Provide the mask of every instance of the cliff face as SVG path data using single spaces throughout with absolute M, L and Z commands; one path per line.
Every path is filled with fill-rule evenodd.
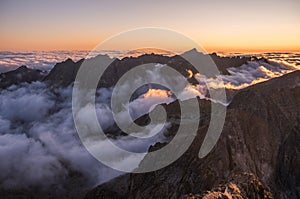
M 87 193 L 86 198 L 214 198 L 300 198 L 300 174 L 299 170 L 300 162 L 300 134 L 299 130 L 300 118 L 300 70 L 292 73 L 241 90 L 234 98 L 228 109 L 224 128 L 218 143 L 210 153 L 203 159 L 198 159 L 198 153 L 208 126 L 208 118 L 201 120 L 197 135 L 193 143 L 185 154 L 169 166 L 154 172 L 139 174 L 126 174 L 99 186 Z M 164 145 L 159 143 L 149 150 L 154 150 Z M 171 115 L 176 115 L 176 109 L 172 108 L 173 112 Z M 173 124 L 174 130 L 177 124 Z

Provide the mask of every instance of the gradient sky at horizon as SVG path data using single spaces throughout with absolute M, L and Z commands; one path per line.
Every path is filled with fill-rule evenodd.
M 300 0 L 254 0 L 250 1 L 232 0 L 206 0 L 192 1 L 150 0 L 146 1 L 136 0 L 123 1 L 109 0 L 103 1 L 89 0 L 85 1 L 73 0 L 54 0 L 50 1 L 42 0 L 1 0 L 0 5 L 0 50 L 59 50 L 92 49 L 99 43 L 109 37 L 120 32 L 135 28 L 146 27 L 161 27 L 178 31 L 190 37 L 201 45 L 208 51 L 232 51 L 247 52 L 270 51 L 300 51 Z

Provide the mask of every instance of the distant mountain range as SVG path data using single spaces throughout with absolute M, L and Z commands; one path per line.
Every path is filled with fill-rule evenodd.
M 187 70 L 190 70 L 194 73 L 198 72 L 190 63 L 181 56 L 177 55 L 171 57 L 162 55 L 152 54 L 147 54 L 137 57 L 126 57 L 122 59 L 112 59 L 105 55 L 99 55 L 94 58 L 89 59 L 86 61 L 95 61 L 100 57 L 103 59 L 111 60 L 112 62 L 107 69 L 99 83 L 99 87 L 110 87 L 116 84 L 120 77 L 129 70 L 141 64 L 153 63 L 166 64 L 179 72 L 186 77 L 190 76 Z M 5 88 L 11 85 L 25 82 L 42 81 L 46 82 L 51 86 L 62 86 L 64 87 L 72 84 L 75 80 L 78 69 L 84 61 L 84 58 L 76 62 L 70 59 L 68 59 L 60 63 L 57 63 L 48 74 L 39 70 L 27 68 L 26 66 L 22 66 L 16 70 L 0 74 L 0 88 Z M 250 61 L 256 60 L 267 61 L 267 60 L 263 58 L 259 59 L 253 56 L 251 57 L 238 56 L 232 57 L 221 57 L 214 53 L 207 55 L 200 53 L 195 49 L 193 49 L 182 54 L 185 56 L 194 56 L 195 54 L 198 56 L 210 56 L 218 68 L 221 74 L 230 75 L 226 68 L 233 67 L 238 67 Z M 197 83 L 196 79 L 192 78 L 188 81 L 192 83 Z
M 21 83 L 26 83 L 24 82 L 30 83 L 34 81 L 42 80 L 45 76 L 46 74 L 47 73 L 40 70 L 27 68 L 26 66 L 21 66 L 15 70 L 0 74 L 0 88 L 6 88 L 12 85 L 17 85 Z

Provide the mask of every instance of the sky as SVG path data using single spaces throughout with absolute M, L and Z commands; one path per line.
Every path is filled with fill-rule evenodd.
M 163 0 L 107 0 L 103 1 L 89 0 L 84 1 L 74 0 L 53 0 L 49 1 L 43 0 L 0 0 L 0 51 L 52 50 L 87 50 L 92 49 L 98 44 L 111 36 L 130 29 L 145 27 L 158 27 L 171 29 L 179 32 L 191 38 L 208 51 L 229 52 L 291 51 L 300 51 L 300 0 L 294 0 L 219 0 L 187 0 L 183 1 Z

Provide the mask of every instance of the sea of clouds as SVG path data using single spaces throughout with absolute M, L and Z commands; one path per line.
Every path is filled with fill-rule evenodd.
M 122 174 L 122 172 L 114 170 L 98 162 L 83 146 L 77 134 L 74 124 L 72 112 L 72 87 L 60 88 L 48 88 L 46 84 L 41 82 L 33 82 L 14 85 L 0 91 L 0 188 L 5 189 L 30 189 L 35 188 L 56 190 L 58 195 L 64 194 L 70 187 L 85 190 Z M 282 60 L 275 61 L 274 54 L 271 54 L 272 59 L 269 63 L 265 62 L 252 61 L 237 68 L 228 68 L 230 75 L 219 75 L 224 82 L 226 89 L 240 89 L 299 69 L 299 53 L 295 62 L 295 54 L 291 58 L 294 62 L 283 60 L 287 56 L 280 55 Z M 57 62 L 61 61 L 68 57 L 78 60 L 86 55 L 84 50 L 81 54 L 77 54 L 72 57 L 70 53 L 60 54 L 46 52 L 22 54 L 6 52 L 0 52 L 0 64 L 2 68 L 9 69 L 13 66 L 27 65 L 33 68 L 48 70 Z M 128 103 L 131 116 L 135 119 L 149 112 L 155 105 L 175 101 L 174 97 L 167 92 L 159 89 L 152 89 Z M 158 142 L 166 141 L 163 132 L 167 130 L 167 124 L 160 131 L 150 126 L 148 134 L 152 135 L 149 139 L 142 141 L 127 136 L 118 136 L 114 143 L 130 151 L 141 152 L 146 152 L 150 146 Z M 104 130 L 110 129 L 115 123 L 110 108 L 110 100 L 113 89 L 102 88 L 97 90 L 96 105 L 96 111 L 100 124 Z M 208 85 L 213 88 L 219 88 L 219 82 L 215 79 L 208 79 L 199 73 L 192 75 L 199 81 L 198 85 L 185 85 L 177 97 L 182 100 L 198 96 L 205 98 Z M 136 168 L 144 156 L 116 157 L 115 151 L 108 150 L 109 138 L 96 143 L 105 156 L 116 164 L 123 165 L 127 168 Z M 161 65 L 157 65 L 156 69 L 147 72 L 148 78 L 154 81 L 158 78 L 164 78 L 160 73 Z M 86 116 L 82 119 L 89 120 L 89 105 L 82 107 L 82 111 Z M 130 82 L 124 86 L 124 96 L 126 93 L 126 87 L 130 87 Z M 176 85 L 180 85 L 183 79 L 178 78 Z M 139 82 L 138 78 L 135 83 Z
M 111 50 L 107 51 L 94 51 L 90 55 L 90 51 L 84 50 L 75 50 L 73 51 L 31 51 L 23 52 L 1 51 L 0 54 L 0 73 L 5 72 L 16 69 L 22 65 L 24 65 L 30 68 L 38 69 L 48 71 L 53 68 L 55 64 L 63 61 L 67 59 L 67 58 L 71 58 L 74 62 L 87 57 L 92 57 L 98 54 L 106 54 L 112 57 L 116 57 L 124 53 L 121 51 L 115 51 Z
M 96 160 L 83 146 L 75 128 L 72 112 L 72 86 L 64 88 L 49 88 L 45 82 L 37 82 L 14 85 L 0 91 L 0 156 L 1 160 L 0 167 L 0 188 L 5 189 L 51 189 L 55 186 L 58 196 L 66 193 L 72 184 L 78 190 L 85 190 L 122 174 L 122 172 L 109 168 Z M 159 127 L 150 125 L 147 129 L 147 139 L 137 139 L 133 137 L 116 135 L 114 142 L 119 147 L 141 154 L 118 157 L 117 152 L 109 148 L 110 139 L 97 140 L 95 144 L 107 160 L 115 164 L 121 165 L 125 168 L 134 170 L 143 158 L 150 146 L 158 142 L 164 142 L 168 140 L 163 133 L 168 128 L 168 124 L 164 124 Z M 157 104 L 174 102 L 174 98 L 167 91 L 153 88 L 146 92 L 142 93 L 136 98 L 127 104 L 133 121 L 148 112 Z M 109 131 L 114 125 L 114 119 L 110 107 L 110 100 L 113 88 L 99 88 L 96 94 L 96 111 L 101 128 Z M 91 104 L 87 104 L 80 109 L 82 120 L 89 122 Z M 152 82 L 161 75 L 159 69 L 164 66 L 159 66 L 155 70 L 145 73 Z M 120 97 L 127 94 L 126 88 L 130 88 L 132 81 L 124 84 L 121 90 Z M 192 97 L 189 92 L 182 92 L 181 97 L 186 98 Z M 118 112 L 120 120 L 126 120 L 124 112 Z M 183 80 L 179 78 L 177 82 L 178 86 Z M 138 79 L 134 82 L 139 84 L 142 79 Z
M 0 73 L 9 71 L 17 68 L 22 65 L 26 65 L 30 68 L 34 68 L 43 70 L 47 71 L 53 68 L 56 63 L 61 62 L 67 59 L 67 58 L 71 58 L 72 60 L 77 61 L 83 58 L 96 56 L 94 55 L 99 54 L 106 54 L 112 57 L 123 57 L 126 52 L 122 51 L 113 50 L 107 51 L 109 50 L 103 51 L 93 51 L 93 53 L 89 55 L 90 51 L 84 50 L 76 50 L 72 51 L 38 51 L 18 52 L 4 51 L 0 51 Z M 250 56 L 254 55 L 260 57 L 264 57 L 268 59 L 286 64 L 300 65 L 300 53 L 271 53 L 249 54 L 231 54 L 225 53 L 224 56 L 235 56 L 239 55 L 246 56 Z
M 88 151 L 83 147 L 75 129 L 73 120 L 71 102 L 72 87 L 54 89 L 50 90 L 44 83 L 39 82 L 35 82 L 30 84 L 26 83 L 18 86 L 12 86 L 5 90 L 0 90 L 0 156 L 1 160 L 0 167 L 0 187 L 6 189 L 26 189 L 39 188 L 48 189 L 55 186 L 58 194 L 63 194 L 71 183 L 80 185 L 84 180 L 84 186 L 76 189 L 90 188 L 123 173 L 112 169 L 100 163 L 88 153 Z M 146 152 L 150 146 L 154 144 L 158 141 L 165 141 L 163 134 L 164 129 L 158 132 L 151 132 L 151 128 L 149 132 L 155 136 L 145 141 L 141 141 L 128 137 L 119 137 L 115 143 L 119 146 L 124 146 L 127 150 L 141 152 Z M 106 129 L 113 125 L 113 118 L 107 100 L 111 94 L 111 89 L 99 89 L 98 92 L 96 110 L 99 121 L 103 129 Z M 115 157 L 115 151 L 106 150 L 109 140 L 107 139 L 97 143 L 101 149 L 101 153 L 116 164 L 121 164 L 125 167 L 133 169 L 137 167 L 143 156 L 131 156 L 119 158 Z M 154 96 L 154 97 L 145 98 L 141 97 L 132 102 L 131 106 L 131 110 L 135 112 L 135 117 L 145 114 L 155 103 L 171 101 L 167 97 L 163 99 Z M 78 177 L 72 179 L 73 173 L 78 173 Z M 142 110 L 138 109 L 143 103 Z M 86 111 L 84 106 L 81 111 Z M 88 112 L 85 119 L 88 120 Z

